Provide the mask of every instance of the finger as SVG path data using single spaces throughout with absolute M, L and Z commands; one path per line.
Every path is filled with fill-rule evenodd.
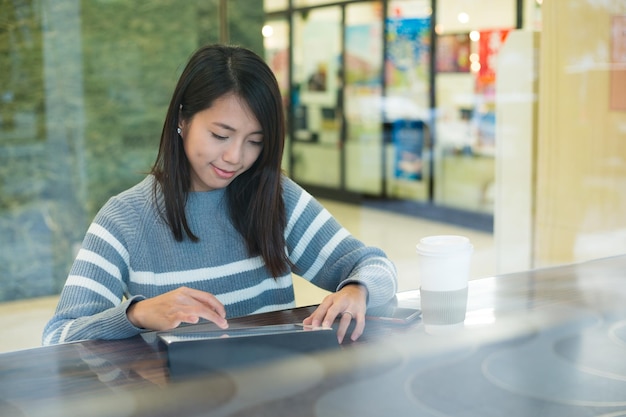
M 195 300 L 208 306 L 223 318 L 226 316 L 225 306 L 212 294 L 204 291 L 188 288 L 187 289 L 187 294 Z
M 350 312 L 344 312 L 346 313 L 342 314 L 340 319 L 338 328 L 337 333 L 338 342 L 341 344 L 342 343 L 346 333 L 352 320 L 352 316 Z
M 339 311 L 333 306 L 327 310 L 322 322 L 322 326 L 325 327 L 332 327 L 332 326 L 335 321 L 340 315 Z
M 355 321 L 356 322 L 355 327 L 351 335 L 351 341 L 355 341 L 363 334 L 365 326 L 365 319 L 363 314 L 357 314 L 357 318 L 356 316 Z
M 223 329 L 228 328 L 228 323 L 226 319 L 213 309 L 203 304 L 199 304 L 196 310 L 194 315 L 214 323 L 219 327 Z
M 175 303 L 175 319 L 180 322 L 191 323 L 193 324 L 198 322 L 200 318 L 213 322 L 221 328 L 227 328 L 228 324 L 225 318 L 225 309 L 222 303 L 212 294 L 202 291 L 186 287 L 182 287 L 176 290 Z
M 186 306 L 178 311 L 176 315 L 172 318 L 178 323 L 174 323 L 174 327 L 181 323 L 185 323 L 194 324 L 198 323 L 201 318 L 214 323 L 219 327 L 224 329 L 228 327 L 228 323 L 226 319 L 221 316 L 213 310 L 199 303 L 197 306 Z
M 327 313 L 328 308 L 327 304 L 323 303 L 319 305 L 316 309 L 310 316 L 305 319 L 306 320 L 305 324 L 309 324 L 315 327 L 323 326 L 326 327 L 331 327 L 328 325 L 322 324 L 325 317 Z

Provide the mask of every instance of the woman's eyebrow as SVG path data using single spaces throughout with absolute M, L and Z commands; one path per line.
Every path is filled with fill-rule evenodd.
M 227 124 L 220 122 L 213 122 L 213 124 L 230 131 L 236 132 L 238 130 L 233 127 Z M 255 134 L 263 134 L 263 131 L 261 130 L 257 131 L 255 131 L 250 133 L 250 135 Z

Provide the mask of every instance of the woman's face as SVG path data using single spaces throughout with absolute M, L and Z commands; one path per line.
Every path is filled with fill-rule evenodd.
M 245 102 L 239 97 L 233 94 L 228 94 L 216 100 L 211 107 L 195 114 L 189 122 L 183 121 L 180 125 L 184 149 L 190 164 L 191 191 L 208 191 L 226 187 L 238 176 L 250 168 L 260 155 L 263 145 L 263 133 L 259 123 Z

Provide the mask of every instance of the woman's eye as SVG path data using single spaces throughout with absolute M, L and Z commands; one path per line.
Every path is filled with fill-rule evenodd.
M 220 140 L 225 140 L 229 138 L 226 136 L 221 136 L 213 132 L 212 131 L 212 136 L 217 139 Z
M 263 145 L 263 141 L 250 141 L 250 143 L 257 146 L 261 146 Z

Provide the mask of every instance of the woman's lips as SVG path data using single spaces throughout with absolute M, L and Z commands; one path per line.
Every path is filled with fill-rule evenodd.
M 231 171 L 223 170 L 215 166 L 213 166 L 213 168 L 217 175 L 221 178 L 225 179 L 229 179 L 233 177 L 235 175 L 236 171 Z

